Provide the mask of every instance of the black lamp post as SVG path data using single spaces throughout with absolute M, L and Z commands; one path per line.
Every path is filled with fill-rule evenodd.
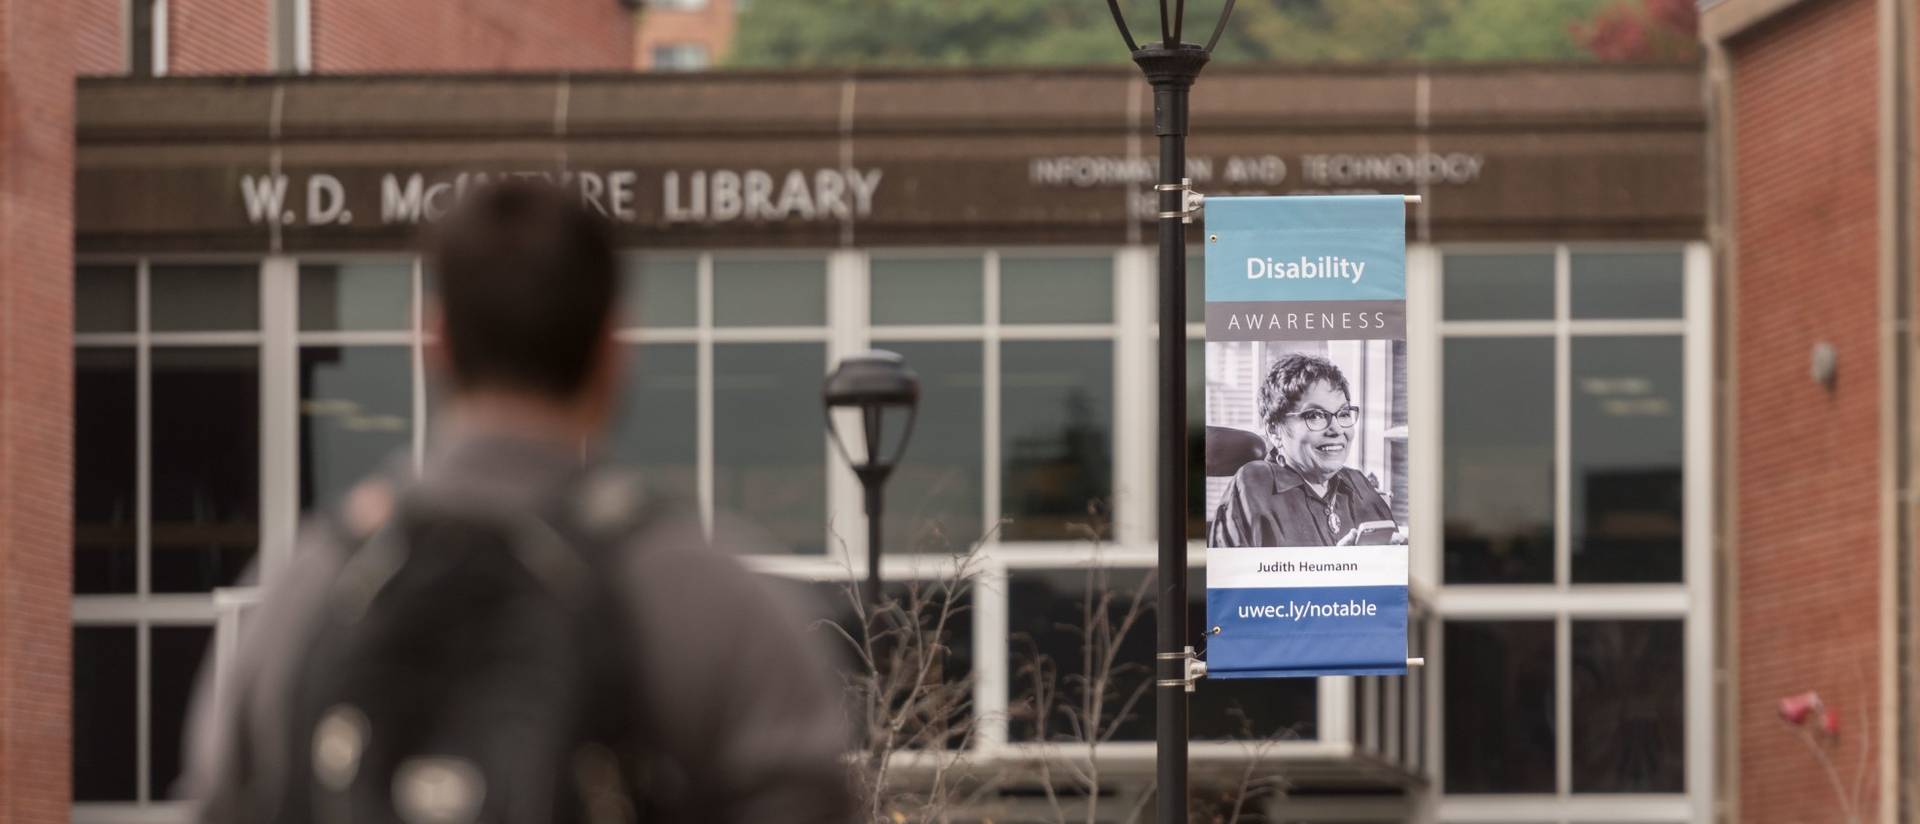
M 880 571 L 882 517 L 882 486 L 904 453 L 917 413 L 919 379 L 898 353 L 877 350 L 859 353 L 843 359 L 826 379 L 823 390 L 829 433 L 863 486 L 866 513 L 868 520 L 868 573 L 864 594 L 870 609 L 880 604 Z M 858 439 L 851 449 L 842 427 L 853 427 Z
M 1182 42 L 1186 0 L 1159 0 L 1160 39 L 1143 47 L 1133 39 L 1118 0 L 1107 0 L 1118 29 L 1154 92 L 1154 130 L 1161 148 L 1158 175 L 1159 307 L 1159 405 L 1158 460 L 1160 475 L 1158 531 L 1156 681 L 1157 823 L 1184 824 L 1188 821 L 1188 703 L 1187 564 L 1187 413 L 1185 401 L 1186 225 L 1191 219 L 1185 172 L 1190 90 L 1226 27 L 1235 0 L 1226 0 L 1211 37 L 1205 46 Z

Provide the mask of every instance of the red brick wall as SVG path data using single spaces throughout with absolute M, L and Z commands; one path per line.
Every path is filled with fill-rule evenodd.
M 410 0 L 401 4 L 388 0 L 312 0 L 314 71 L 332 73 L 412 71 L 570 69 L 620 70 L 630 68 L 633 45 L 633 14 L 616 0 L 551 0 L 542 4 L 519 0 Z
M 262 73 L 270 70 L 270 0 L 168 0 L 168 74 L 217 74 Z
M 1881 557 L 1878 218 L 1877 36 L 1874 0 L 1821 0 L 1788 13 L 1732 44 L 1737 330 L 1737 569 L 1740 812 L 1742 822 L 1840 821 L 1838 803 L 1821 768 L 1775 713 L 1778 697 L 1813 689 L 1842 713 L 1843 739 L 1830 749 L 1850 786 L 1862 742 L 1877 745 L 1879 642 Z M 1830 341 L 1838 351 L 1838 382 L 1830 394 L 1809 377 L 1810 352 L 1817 341 Z M 1876 796 L 1877 756 L 1869 756 L 1869 797 Z
M 71 395 L 72 133 L 76 29 L 80 20 L 66 4 L 29 0 L 0 0 L 0 823 L 49 824 L 68 820 L 69 802 Z
M 86 75 L 109 75 L 125 73 L 126 65 L 126 49 L 123 8 L 126 0 L 65 0 L 64 5 L 74 20 L 76 72 Z

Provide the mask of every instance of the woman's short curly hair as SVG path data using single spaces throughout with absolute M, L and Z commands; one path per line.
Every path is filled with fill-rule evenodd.
M 1350 385 L 1339 368 L 1326 357 L 1301 353 L 1292 353 L 1282 357 L 1270 368 L 1259 390 L 1259 401 L 1262 418 L 1269 427 L 1278 423 L 1297 409 L 1301 396 L 1316 383 L 1325 382 L 1332 388 L 1351 398 Z

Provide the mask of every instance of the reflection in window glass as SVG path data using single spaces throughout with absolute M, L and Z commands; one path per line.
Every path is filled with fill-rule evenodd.
M 1446 583 L 1513 583 L 1553 580 L 1554 513 L 1554 341 L 1549 338 L 1453 338 L 1444 341 L 1443 496 Z
M 625 262 L 625 279 L 622 289 L 622 325 L 630 327 L 689 327 L 697 325 L 698 275 L 697 261 L 690 259 L 666 259 L 646 257 L 630 257 Z
M 259 354 L 255 348 L 157 348 L 152 352 L 151 433 L 152 589 L 157 592 L 204 591 L 233 584 L 255 553 L 259 538 L 260 380 Z
M 1677 337 L 1574 338 L 1571 343 L 1571 502 L 1572 576 L 1578 582 L 1680 582 L 1684 528 L 1683 436 L 1684 398 L 1682 341 Z
M 639 470 L 648 486 L 682 497 L 687 504 L 698 500 L 697 453 L 698 421 L 697 351 L 694 344 L 649 344 L 630 348 L 626 382 L 619 413 L 610 437 L 610 455 L 614 461 Z
M 1554 313 L 1555 259 L 1552 254 L 1498 255 L 1450 254 L 1444 257 L 1443 292 L 1443 312 L 1446 320 L 1490 320 L 1551 319 Z
M 1676 252 L 1595 253 L 1585 252 L 1572 254 L 1570 263 L 1571 315 L 1575 318 L 1680 318 L 1683 312 L 1683 256 Z
M 1087 727 L 1116 740 L 1146 741 L 1154 738 L 1151 672 L 1137 663 L 1153 661 L 1155 629 L 1153 608 L 1155 595 L 1148 570 L 1093 568 L 1040 571 L 1015 570 L 1009 580 L 1009 740 L 1014 742 L 1076 740 L 1072 718 L 1086 719 Z M 1090 656 L 1097 664 L 1112 649 L 1113 668 L 1088 672 L 1082 663 Z M 1089 692 L 1089 681 L 1101 688 L 1101 717 L 1090 719 L 1088 709 L 1096 696 Z
M 825 476 L 826 436 L 820 391 L 826 368 L 824 347 L 818 344 L 777 343 L 714 345 L 714 500 L 716 507 L 741 513 L 795 552 L 817 554 L 825 551 Z
M 155 265 L 150 268 L 150 323 L 153 331 L 250 331 L 260 329 L 259 267 L 254 264 L 238 265 Z
M 1575 621 L 1572 626 L 1572 787 L 1575 792 L 1642 793 L 1676 793 L 1685 791 L 1685 736 L 1683 630 L 1679 620 L 1656 621 Z
M 743 259 L 739 260 L 715 260 L 714 265 L 714 324 L 719 326 L 822 326 L 826 319 L 826 266 L 824 260 Z
M 1554 624 L 1550 621 L 1477 622 L 1450 621 L 1445 624 L 1442 654 L 1444 662 L 1445 788 L 1446 793 L 1549 793 L 1556 789 Z
M 1106 534 L 1107 508 L 1111 494 L 1112 346 L 1106 341 L 1019 341 L 1002 343 L 1001 437 L 1002 489 L 1003 537 L 1008 540 L 1069 540 L 1090 538 L 1087 527 L 1096 525 L 1100 534 Z
M 874 259 L 871 264 L 871 318 L 874 325 L 926 324 L 977 324 L 983 321 L 983 260 L 975 257 L 928 259 Z
M 79 594 L 135 592 L 137 587 L 137 360 L 132 348 L 80 348 L 75 350 L 74 407 L 74 591 Z
M 128 626 L 82 626 L 74 628 L 72 664 L 72 788 L 74 801 L 135 801 L 137 793 L 137 668 L 135 627 Z
M 173 788 L 180 775 L 184 724 L 193 690 L 212 637 L 212 628 L 205 626 L 157 626 L 150 629 L 151 678 L 150 697 L 151 727 L 149 773 L 150 792 L 155 800 L 180 798 Z
M 306 347 L 300 351 L 300 502 L 303 509 L 333 506 L 354 484 L 380 469 L 383 463 L 408 450 L 412 443 L 412 358 L 409 346 L 362 346 L 358 347 Z
M 1085 653 L 1103 654 L 1108 648 L 1100 638 L 1111 637 L 1118 665 L 1108 674 L 1103 728 L 1113 732 L 1116 740 L 1151 741 L 1155 713 L 1147 669 L 1138 662 L 1152 661 L 1155 632 L 1151 569 L 1091 568 L 1013 572 L 1009 581 L 1009 736 L 1011 741 L 1060 740 L 1074 738 L 1068 715 L 1082 712 L 1089 696 L 1083 687 Z M 1241 680 L 1201 680 L 1190 704 L 1190 731 L 1195 740 L 1310 739 L 1317 737 L 1317 683 L 1312 679 Z M 1188 628 L 1196 648 L 1204 648 L 1205 617 L 1204 588 L 1190 589 Z M 1053 694 L 1051 711 L 1043 712 L 1036 697 Z M 1201 572 L 1193 570 L 1190 577 L 1197 582 Z M 1124 706 L 1138 694 L 1132 707 Z
M 73 312 L 75 333 L 123 333 L 135 331 L 137 323 L 136 268 L 130 265 L 98 265 L 77 267 Z
M 966 746 L 971 718 L 974 639 L 971 588 L 965 581 L 952 590 L 946 580 L 883 581 L 882 596 L 917 618 L 915 636 L 928 654 L 922 655 L 897 646 L 898 633 L 875 625 L 879 634 L 870 644 L 880 662 L 898 663 L 907 669 L 889 672 L 916 672 L 922 664 L 928 665 L 932 675 L 898 740 L 905 749 Z M 774 578 L 771 588 L 797 605 L 797 612 L 807 619 L 808 638 L 827 653 L 830 667 L 848 686 L 842 696 L 848 701 L 855 747 L 863 749 L 869 745 L 864 730 L 871 673 L 854 645 L 865 643 L 854 604 L 864 596 L 863 580 L 804 582 Z M 888 677 L 884 682 L 895 686 L 915 683 L 913 678 Z
M 1110 257 L 1092 258 L 1002 258 L 1000 265 L 1001 319 L 1002 323 L 1107 323 L 1113 320 L 1113 263 Z
M 919 377 L 921 393 L 915 427 L 902 460 L 886 484 L 884 544 L 889 552 L 949 553 L 963 551 L 981 538 L 983 511 L 983 344 L 978 342 L 878 343 L 879 347 L 900 354 Z
M 301 331 L 404 331 L 412 329 L 412 266 L 407 261 L 377 263 L 303 264 L 299 267 L 299 317 Z

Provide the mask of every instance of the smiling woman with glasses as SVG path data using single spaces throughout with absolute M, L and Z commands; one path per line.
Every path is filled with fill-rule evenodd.
M 1355 437 L 1360 409 L 1352 404 L 1350 385 L 1338 366 L 1322 356 L 1294 353 L 1280 358 L 1269 370 L 1259 389 L 1258 399 L 1267 447 L 1264 459 L 1248 462 L 1236 471 L 1209 523 L 1209 547 L 1346 546 L 1360 544 L 1405 543 L 1405 534 L 1394 522 L 1391 506 L 1363 473 L 1346 465 Z

